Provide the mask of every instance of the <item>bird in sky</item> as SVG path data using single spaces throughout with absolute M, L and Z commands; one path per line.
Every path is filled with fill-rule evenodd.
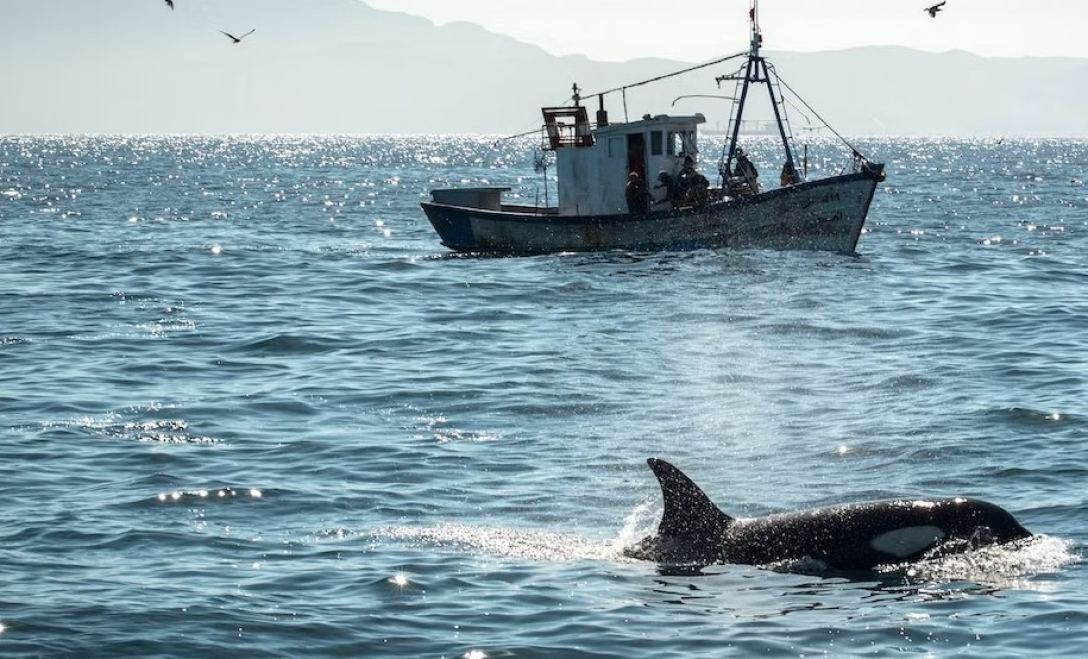
M 174 10 L 174 0 L 165 0 L 166 5 L 172 10 Z
M 924 10 L 924 11 L 928 12 L 931 18 L 935 18 L 938 12 L 942 11 L 943 6 L 946 4 L 946 0 L 939 3 L 929 7 Z
M 256 31 L 252 29 L 241 36 L 235 36 L 227 32 L 220 30 L 221 33 L 227 36 L 231 39 L 234 44 L 240 43 L 242 39 Z

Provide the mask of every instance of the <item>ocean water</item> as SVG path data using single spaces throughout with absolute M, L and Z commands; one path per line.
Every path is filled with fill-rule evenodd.
M 862 151 L 889 166 L 855 256 L 782 252 L 602 253 L 502 259 L 456 256 L 441 247 L 418 206 L 431 188 L 464 184 L 508 185 L 528 203 L 546 196 L 526 142 L 454 137 L 6 137 L 0 143 L 0 655 L 14 657 L 545 657 L 1082 656 L 1088 637 L 1088 444 L 1088 187 L 1088 141 L 893 140 L 861 142 Z M 865 576 L 728 565 L 684 572 L 624 558 L 621 549 L 653 530 L 661 510 L 659 489 L 644 460 L 657 455 L 680 465 L 727 513 L 744 516 L 895 496 L 975 496 L 1000 504 L 1038 535 L 1023 547 L 995 548 Z M 815 143 L 812 165 L 831 168 Z

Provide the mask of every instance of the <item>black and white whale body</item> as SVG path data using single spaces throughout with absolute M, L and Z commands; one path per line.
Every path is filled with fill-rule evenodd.
M 701 565 L 724 563 L 763 565 L 806 559 L 816 560 L 834 570 L 868 570 L 880 565 L 903 563 L 943 552 L 954 553 L 976 547 L 1013 541 L 1032 536 L 1008 511 L 987 502 L 963 498 L 928 500 L 894 500 L 854 504 L 747 519 L 735 519 L 722 512 L 684 473 L 664 460 L 649 458 L 648 463 L 660 482 L 665 508 L 657 532 L 623 551 L 629 557 L 666 564 Z

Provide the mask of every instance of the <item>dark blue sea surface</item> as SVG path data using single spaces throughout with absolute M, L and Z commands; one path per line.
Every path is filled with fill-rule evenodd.
M 894 140 L 861 142 L 860 149 L 889 168 L 855 255 L 776 252 L 606 253 L 507 258 L 459 257 L 442 248 L 418 206 L 432 188 L 466 184 L 508 185 L 527 204 L 546 197 L 527 142 L 455 137 L 6 137 L 0 143 L 0 655 L 14 657 L 562 657 L 1083 656 L 1088 629 L 1088 294 L 1088 141 Z M 621 549 L 654 529 L 661 510 L 660 491 L 644 459 L 657 455 L 678 464 L 728 513 L 745 516 L 895 496 L 973 496 L 999 503 L 1039 536 L 1020 548 L 994 548 L 871 575 L 805 574 L 731 564 L 685 573 L 622 557 Z M 810 161 L 829 170 L 816 143 Z

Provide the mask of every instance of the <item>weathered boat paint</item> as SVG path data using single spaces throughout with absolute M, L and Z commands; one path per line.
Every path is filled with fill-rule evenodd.
M 509 255 L 521 255 L 574 251 L 627 250 L 635 251 L 686 250 L 709 248 L 751 248 L 813 250 L 854 253 L 878 180 L 878 171 L 858 173 L 769 190 L 753 197 L 712 202 L 705 207 L 660 211 L 640 215 L 627 213 L 586 216 L 566 216 L 504 205 L 499 210 L 426 202 L 421 205 L 445 246 L 456 251 Z

